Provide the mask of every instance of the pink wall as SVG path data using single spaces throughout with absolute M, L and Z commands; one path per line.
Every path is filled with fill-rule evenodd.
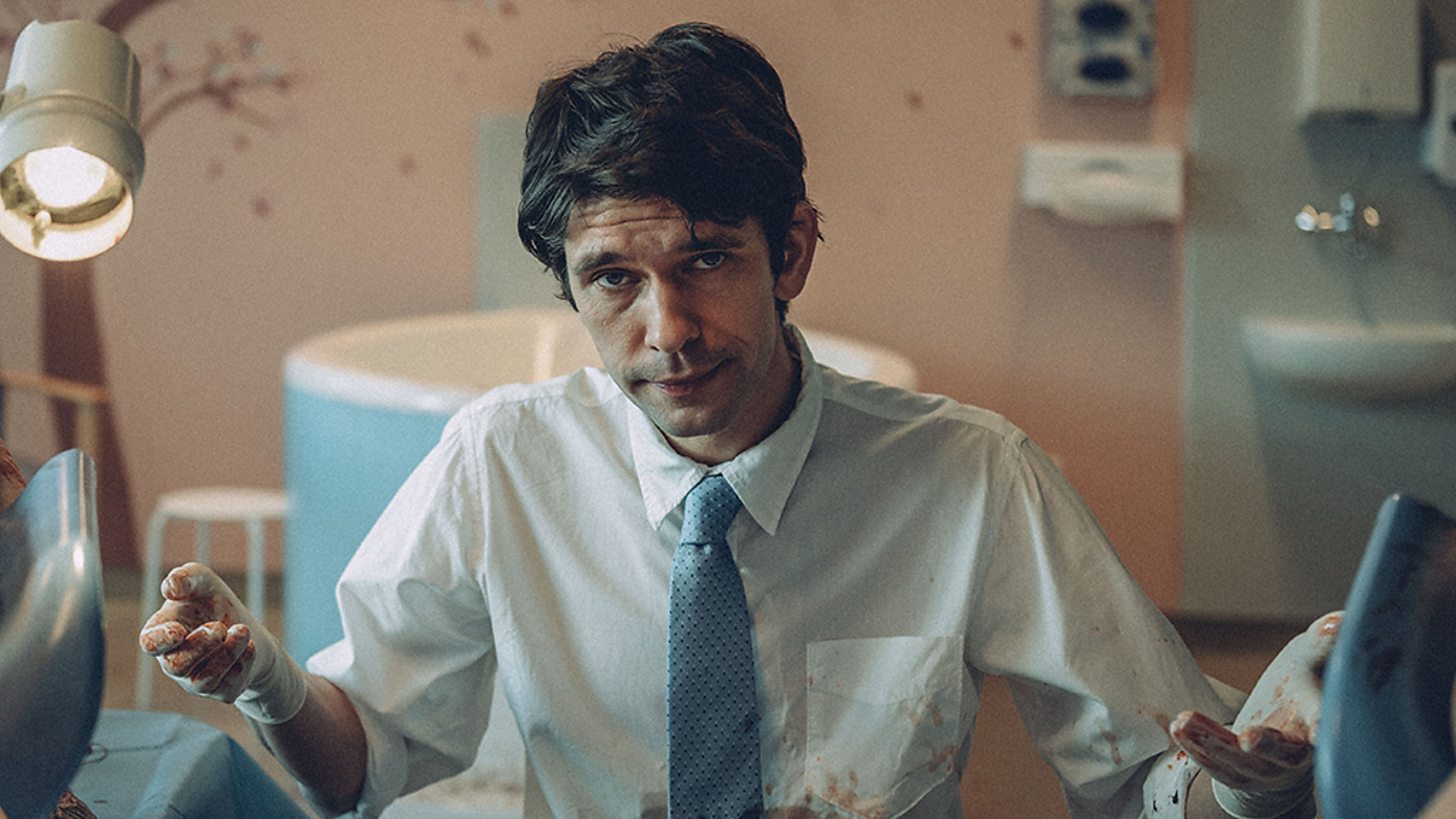
M 137 52 L 197 63 L 204 43 L 244 26 L 263 43 L 257 59 L 302 78 L 287 94 L 259 93 L 248 103 L 269 125 L 198 103 L 170 115 L 148 137 L 148 167 L 132 235 L 98 262 L 97 298 L 137 520 L 144 521 L 160 491 L 215 482 L 276 485 L 281 481 L 281 361 L 289 347 L 321 331 L 370 320 L 472 306 L 474 119 L 484 111 L 524 111 L 542 75 L 595 53 L 623 35 L 644 36 L 681 19 L 709 19 L 749 36 L 780 67 L 808 149 L 810 194 L 824 212 L 827 240 L 795 315 L 808 325 L 878 341 L 907 353 L 922 370 L 925 388 L 1003 411 L 1058 455 L 1151 595 L 1164 606 L 1176 600 L 1179 481 L 1179 237 L 1173 228 L 1094 229 L 1067 225 L 1017 205 L 1021 145 L 1032 139 L 1106 139 L 1182 143 L 1187 99 L 1188 3 L 1169 0 L 1158 4 L 1165 72 L 1151 104 L 1071 103 L 1048 96 L 1040 79 L 1041 0 L 891 3 L 844 0 L 673 2 L 669 0 L 420 0 L 350 4 L 312 0 L 193 0 L 163 5 L 127 33 Z M 0 249 L 0 366 L 26 366 L 36 360 L 37 267 L 20 253 Z M 38 441 L 44 426 L 17 417 L 24 435 Z

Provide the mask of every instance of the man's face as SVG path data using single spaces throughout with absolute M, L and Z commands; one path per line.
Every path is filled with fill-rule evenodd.
M 577 204 L 568 222 L 565 238 L 567 274 L 579 312 L 611 377 L 681 453 L 707 464 L 726 461 L 766 437 L 785 417 L 795 395 L 796 377 L 775 307 L 775 299 L 792 300 L 803 287 L 817 234 L 812 208 L 803 203 L 785 246 L 785 268 L 775 280 L 763 231 L 755 218 L 736 226 L 709 222 L 690 223 L 675 205 L 664 199 L 631 200 L 604 198 Z

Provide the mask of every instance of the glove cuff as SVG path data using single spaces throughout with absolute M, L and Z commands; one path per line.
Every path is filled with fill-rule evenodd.
M 302 708 L 307 698 L 309 685 L 306 672 L 285 652 L 275 645 L 272 650 L 272 662 L 254 678 L 247 689 L 235 699 L 234 705 L 249 719 L 262 724 L 278 724 L 292 719 Z
M 1313 788 L 1313 774 L 1289 789 L 1271 792 L 1251 792 L 1234 789 L 1216 780 L 1211 784 L 1215 800 L 1224 811 L 1237 819 L 1313 819 L 1317 814 Z
M 1184 819 L 1192 782 L 1201 770 L 1185 751 L 1174 749 L 1168 751 L 1156 760 L 1144 781 L 1143 793 L 1144 805 L 1143 816 L 1147 819 Z

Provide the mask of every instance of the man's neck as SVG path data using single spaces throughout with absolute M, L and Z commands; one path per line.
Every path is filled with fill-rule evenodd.
M 677 439 L 665 435 L 670 446 L 681 455 L 707 466 L 714 466 L 731 460 L 769 437 L 787 421 L 796 406 L 802 386 L 802 358 L 792 332 L 786 324 L 782 328 L 784 343 L 781 349 L 785 362 L 785 370 L 778 379 L 783 389 L 771 388 L 770 392 L 778 392 L 781 396 L 773 413 L 752 438 L 734 442 L 707 436 L 697 439 Z

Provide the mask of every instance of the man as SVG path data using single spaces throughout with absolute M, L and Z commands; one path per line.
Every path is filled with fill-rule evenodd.
M 143 630 L 140 641 L 185 688 L 238 705 L 319 806 L 373 816 L 395 797 L 467 767 L 484 729 L 494 682 L 503 686 L 528 750 L 527 815 L 674 816 L 960 815 L 959 790 L 984 674 L 1008 676 L 1032 736 L 1060 776 L 1077 815 L 1131 815 L 1207 797 L 1207 779 L 1166 751 L 1168 717 L 1190 708 L 1173 729 L 1242 795 L 1278 794 L 1280 812 L 1307 795 L 1308 743 L 1252 728 L 1243 746 L 1217 723 L 1231 716 L 1166 622 L 1128 576 L 1085 507 L 1043 453 L 1004 418 L 947 400 L 848 378 L 819 366 L 784 314 L 806 283 L 818 237 L 817 214 L 805 196 L 803 150 L 777 74 L 754 47 L 711 26 L 688 23 L 543 83 L 529 122 L 519 226 L 524 243 L 549 268 L 592 336 L 606 369 L 492 391 L 459 413 L 362 545 L 337 588 L 346 637 L 299 669 L 208 569 L 190 563 L 167 576 L 164 605 Z

